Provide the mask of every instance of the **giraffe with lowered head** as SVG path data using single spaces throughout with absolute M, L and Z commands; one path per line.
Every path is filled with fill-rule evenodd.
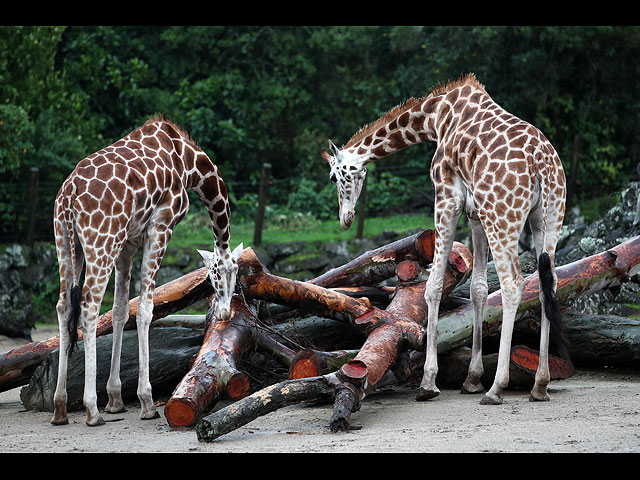
M 90 426 L 103 425 L 104 421 L 97 407 L 96 382 L 96 324 L 104 292 L 112 272 L 115 268 L 115 284 L 113 312 L 113 341 L 110 376 L 107 384 L 108 402 L 104 412 L 115 413 L 126 410 L 121 397 L 120 360 L 123 327 L 129 316 L 130 269 L 135 252 L 142 245 L 141 289 L 136 319 L 139 342 L 139 373 L 137 393 L 141 404 L 140 419 L 150 419 L 158 416 L 152 397 L 152 389 L 149 380 L 149 356 L 148 333 L 153 311 L 153 297 L 157 273 L 174 228 L 189 210 L 188 190 L 194 191 L 207 206 L 216 240 L 213 252 L 199 251 L 208 270 L 208 277 L 215 290 L 215 317 L 221 319 L 229 318 L 231 298 L 235 288 L 238 258 L 242 251 L 242 244 L 231 252 L 229 226 L 230 212 L 226 186 L 216 166 L 180 127 L 160 116 L 155 116 L 123 138 L 80 161 L 61 187 L 55 201 L 53 222 L 60 277 L 60 293 L 57 309 L 60 331 L 59 368 L 54 401 L 54 413 L 51 424 L 68 424 L 66 383 L 68 358 L 77 340 L 78 323 L 82 328 L 85 352 L 85 381 L 83 401 L 86 411 L 86 423 Z M 84 262 L 85 272 L 83 286 L 78 284 Z
M 569 359 L 555 293 L 557 282 L 554 261 L 557 239 L 564 219 L 566 192 L 565 174 L 557 153 L 549 141 L 538 129 L 501 108 L 489 95 L 472 73 L 454 81 L 439 85 L 424 97 L 410 99 L 361 129 L 340 150 L 329 140 L 330 153 L 323 149 L 322 155 L 330 167 L 330 180 L 337 185 L 340 223 L 345 230 L 353 223 L 355 206 L 365 178 L 367 164 L 410 146 L 426 141 L 437 142 L 430 173 L 435 190 L 434 217 L 436 236 L 433 264 L 426 286 L 425 298 L 428 308 L 425 337 L 426 355 L 423 378 L 415 399 L 428 400 L 440 394 L 435 382 L 437 371 L 437 323 L 445 270 L 460 216 L 464 211 L 472 227 L 473 259 L 471 297 L 474 307 L 472 356 L 467 377 L 462 388 L 463 393 L 482 392 L 482 316 L 488 293 L 486 268 L 490 248 L 500 281 L 503 301 L 503 313 L 497 370 L 493 385 L 481 400 L 481 404 L 502 404 L 501 393 L 509 382 L 509 359 L 513 326 L 522 295 L 524 280 L 519 263 L 518 240 L 528 218 L 538 258 L 538 271 L 540 279 L 541 322 L 540 357 L 530 401 L 549 401 L 547 389 L 550 379 L 548 363 L 550 329 L 557 338 L 560 356 Z

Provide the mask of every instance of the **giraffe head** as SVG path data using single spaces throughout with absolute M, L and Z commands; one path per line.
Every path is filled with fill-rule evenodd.
M 322 156 L 326 160 L 330 167 L 330 181 L 336 185 L 338 194 L 340 224 L 343 230 L 348 230 L 353 222 L 355 215 L 355 207 L 363 186 L 366 175 L 366 165 L 361 156 L 347 151 L 341 151 L 329 140 L 330 155 L 326 150 L 322 150 Z
M 241 243 L 232 251 L 222 251 L 217 248 L 212 252 L 201 250 L 197 250 L 201 256 L 208 273 L 208 277 L 214 289 L 215 297 L 214 315 L 217 320 L 229 320 L 231 313 L 230 303 L 235 290 L 238 267 L 238 259 L 241 255 L 243 250 L 243 244 Z

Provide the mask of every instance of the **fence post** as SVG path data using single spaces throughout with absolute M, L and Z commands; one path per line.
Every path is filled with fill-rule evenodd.
M 31 167 L 30 172 L 28 193 L 27 220 L 27 243 L 30 247 L 33 245 L 35 238 L 35 233 L 37 210 L 38 191 L 39 175 L 39 171 L 37 167 Z
M 260 185 L 259 190 L 259 202 L 255 221 L 253 241 L 253 245 L 257 247 L 261 244 L 262 232 L 264 220 L 264 212 L 268 197 L 268 185 L 271 168 L 271 164 L 265 162 L 262 166 Z

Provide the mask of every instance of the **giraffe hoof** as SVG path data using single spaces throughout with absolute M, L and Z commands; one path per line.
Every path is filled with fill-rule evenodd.
M 67 417 L 61 418 L 59 418 L 53 417 L 50 423 L 53 425 L 67 425 L 69 422 Z
M 529 400 L 531 402 L 539 402 L 550 401 L 550 399 L 549 395 L 545 395 L 541 396 L 532 392 L 530 395 Z
M 484 388 L 482 384 L 480 383 L 475 383 L 465 382 L 461 388 L 460 393 L 463 394 L 473 394 L 480 393 L 484 392 Z
M 149 414 L 141 414 L 140 417 L 141 420 L 150 420 L 158 418 L 160 418 L 160 416 L 159 412 L 155 411 L 153 413 Z
M 483 405 L 500 405 L 503 403 L 503 399 L 497 396 L 492 396 L 486 395 L 481 399 L 480 404 Z
M 436 389 L 428 389 L 421 387 L 420 386 L 416 394 L 416 400 L 419 401 L 423 401 L 428 400 L 434 398 L 438 396 L 440 392 Z
M 98 415 L 97 417 L 91 419 L 87 419 L 85 423 L 89 426 L 91 427 L 95 427 L 100 426 L 105 424 L 105 422 L 102 416 Z
M 104 412 L 110 414 L 114 414 L 123 413 L 127 411 L 126 407 L 123 405 L 118 407 L 114 406 L 111 406 L 107 405 L 104 410 Z

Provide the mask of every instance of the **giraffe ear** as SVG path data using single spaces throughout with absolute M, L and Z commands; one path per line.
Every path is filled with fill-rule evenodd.
M 242 242 L 233 250 L 232 255 L 236 260 L 239 259 L 243 252 L 243 244 Z
M 335 146 L 331 140 L 328 140 L 329 146 L 330 149 L 333 156 L 337 159 L 339 159 L 339 149 Z
M 329 154 L 326 149 L 322 149 L 321 151 L 321 155 L 324 160 L 330 165 L 331 165 L 331 158 Z
M 201 255 L 204 265 L 208 267 L 209 265 L 213 263 L 214 255 L 212 252 L 203 250 L 197 249 L 197 252 Z

